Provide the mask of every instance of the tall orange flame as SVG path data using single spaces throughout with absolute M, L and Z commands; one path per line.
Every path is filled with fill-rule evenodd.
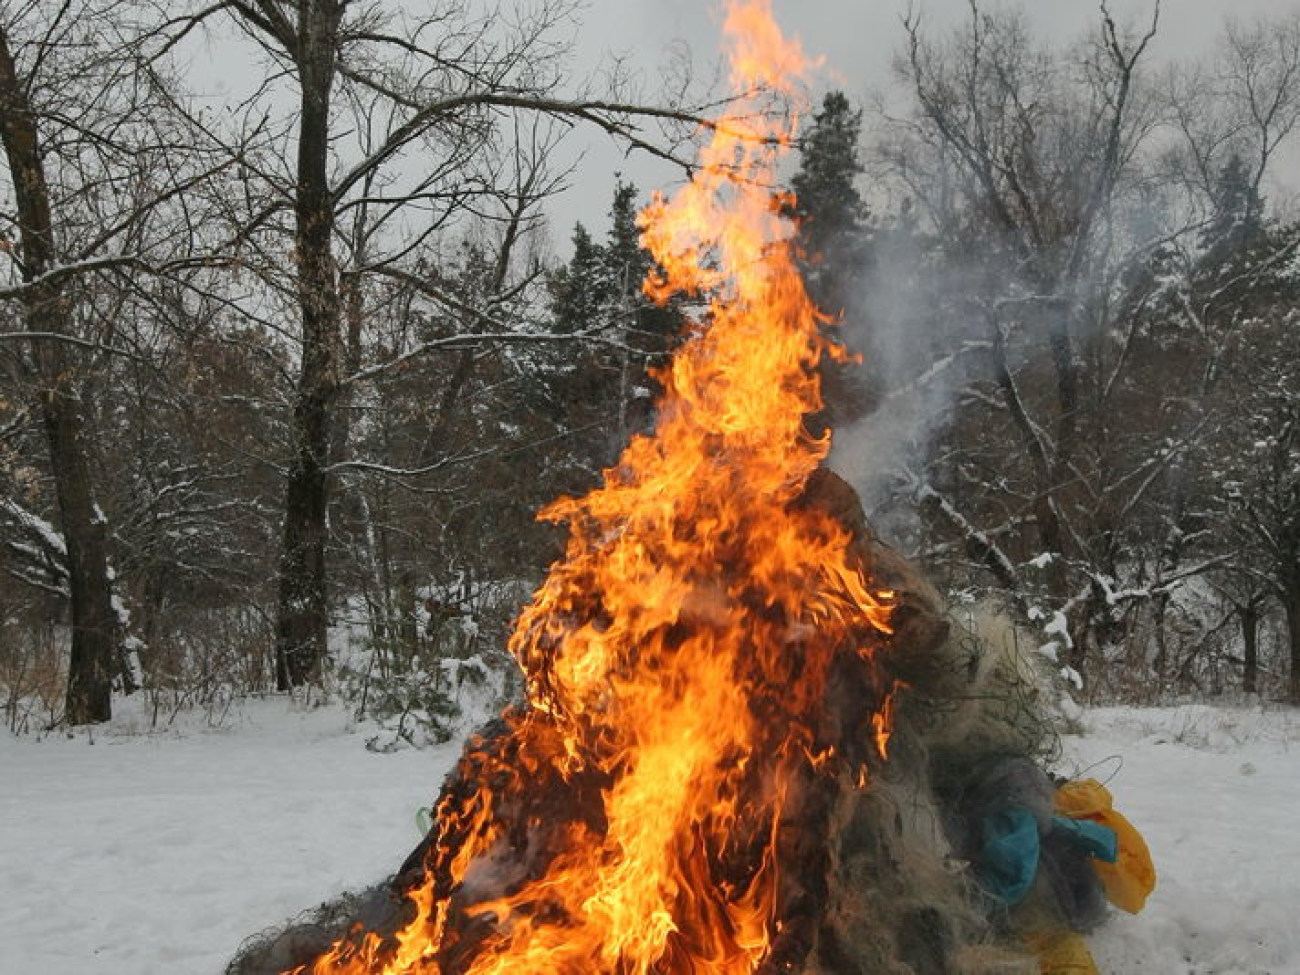
M 766 0 L 732 0 L 725 23 L 736 89 L 755 93 L 717 124 L 695 179 L 672 199 L 656 199 L 642 216 L 643 238 L 664 270 L 646 288 L 661 299 L 680 291 L 707 299 L 707 308 L 665 372 L 655 433 L 634 439 L 600 488 L 582 498 L 557 501 L 542 516 L 571 524 L 568 547 L 519 621 L 510 646 L 526 673 L 529 708 L 511 716 L 508 736 L 470 748 L 461 766 L 474 791 L 444 798 L 424 884 L 412 892 L 409 919 L 394 941 L 370 935 L 347 939 L 309 968 L 315 975 L 425 973 L 752 973 L 770 956 L 780 908 L 780 838 L 783 809 L 798 800 L 798 781 L 832 767 L 839 760 L 817 729 L 837 653 L 870 655 L 873 637 L 889 630 L 887 598 L 875 595 L 850 555 L 847 531 L 825 513 L 797 501 L 830 445 L 806 432 L 804 418 L 821 407 L 816 365 L 828 350 L 787 241 L 790 231 L 770 188 L 794 127 L 772 127 L 757 100 L 775 91 L 789 93 L 809 64 L 797 45 L 780 36 Z M 572 794 L 573 810 L 557 817 L 542 798 L 558 786 Z M 889 735 L 885 710 L 871 720 L 881 751 Z

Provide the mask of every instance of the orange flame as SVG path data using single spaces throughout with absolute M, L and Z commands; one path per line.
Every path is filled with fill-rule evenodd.
M 519 620 L 510 645 L 526 674 L 530 709 L 512 717 L 507 738 L 469 748 L 461 766 L 476 791 L 443 799 L 425 884 L 412 892 L 407 922 L 393 940 L 363 933 L 344 941 L 308 969 L 316 975 L 397 975 L 401 973 L 752 973 L 768 958 L 778 920 L 780 823 L 800 776 L 834 774 L 842 758 L 817 730 L 836 653 L 871 654 L 872 638 L 888 631 L 889 600 L 873 593 L 849 553 L 848 533 L 825 512 L 795 503 L 830 446 L 805 430 L 804 417 L 821 406 L 816 366 L 828 349 L 791 253 L 789 230 L 770 189 L 795 123 L 773 128 L 758 101 L 758 92 L 790 94 L 809 61 L 776 29 L 766 0 L 732 0 L 725 23 L 736 89 L 755 93 L 717 124 L 695 179 L 670 200 L 657 197 L 642 216 L 643 238 L 663 269 L 645 288 L 659 298 L 682 292 L 707 298 L 707 309 L 661 378 L 664 387 L 655 434 L 634 439 L 601 487 L 583 498 L 559 500 L 542 515 L 572 525 L 569 546 Z M 543 798 L 558 782 L 572 791 L 574 807 L 560 823 Z M 875 745 L 883 752 L 888 740 L 888 710 L 873 717 Z

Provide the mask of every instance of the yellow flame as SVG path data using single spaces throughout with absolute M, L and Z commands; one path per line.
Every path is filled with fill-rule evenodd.
M 797 44 L 780 35 L 766 0 L 733 0 L 724 25 L 736 90 L 747 92 L 701 152 L 699 174 L 672 199 L 657 197 L 642 215 L 643 240 L 662 268 L 645 287 L 656 298 L 683 292 L 707 301 L 707 309 L 660 378 L 664 387 L 654 434 L 635 438 L 597 491 L 551 504 L 542 516 L 571 524 L 568 548 L 522 614 L 510 644 L 527 677 L 530 711 L 513 719 L 509 750 L 471 749 L 463 763 L 482 780 L 473 797 L 443 801 L 426 883 L 412 893 L 409 922 L 389 943 L 372 934 L 347 939 L 309 968 L 316 975 L 453 974 L 581 973 L 735 975 L 754 972 L 769 954 L 778 912 L 778 828 L 797 768 L 830 775 L 842 759 L 814 732 L 832 661 L 846 646 L 869 654 L 870 633 L 888 632 L 889 600 L 875 593 L 850 555 L 847 531 L 824 512 L 794 504 L 830 445 L 807 434 L 803 418 L 821 406 L 816 366 L 827 348 L 820 331 L 825 322 L 805 293 L 772 185 L 798 120 L 774 127 L 760 100 L 776 92 L 792 98 L 809 63 Z M 523 837 L 510 832 L 500 811 L 559 781 L 598 792 L 598 813 L 560 824 L 525 817 Z M 477 900 L 473 896 L 505 853 L 536 866 Z M 888 743 L 889 707 L 872 720 L 881 753 Z M 475 933 L 453 932 L 452 914 Z

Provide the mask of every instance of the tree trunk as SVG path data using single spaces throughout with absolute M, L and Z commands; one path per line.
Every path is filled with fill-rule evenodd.
M 1009 358 L 1002 323 L 989 318 L 995 374 L 1009 414 L 1027 447 L 1037 480 L 1033 511 L 1041 552 L 1050 556 L 1045 573 L 1048 591 L 1056 605 L 1065 605 L 1071 596 L 1066 561 L 1066 530 L 1054 497 L 1055 486 L 1068 480 L 1067 461 L 1073 449 L 1077 403 L 1077 376 L 1067 327 L 1063 325 L 1053 331 L 1052 348 L 1058 374 L 1058 440 L 1053 457 L 1019 390 Z M 1075 671 L 1086 688 L 1088 683 L 1086 641 L 1088 620 L 1070 622 L 1071 643 L 1062 661 Z
M 1290 666 L 1288 692 L 1288 702 L 1295 705 L 1300 705 L 1300 579 L 1297 579 L 1289 588 L 1284 597 L 1284 602 L 1289 642 L 1289 662 Z
M 1259 614 L 1258 603 L 1251 601 L 1240 608 L 1240 621 L 1243 644 L 1243 692 L 1250 694 L 1258 693 L 1258 632 Z
M 72 725 L 106 721 L 111 717 L 111 686 L 122 656 L 122 634 L 113 603 L 107 544 L 107 524 L 95 501 L 86 442 L 85 418 L 78 386 L 76 364 L 65 343 L 47 338 L 35 342 L 31 362 L 41 387 L 40 403 L 67 557 L 72 629 L 65 720 Z M 49 192 L 42 162 L 35 119 L 11 54 L 8 34 L 0 27 L 0 127 L 17 205 L 23 280 L 32 285 L 21 298 L 26 329 L 46 336 L 71 334 L 68 300 L 58 283 L 42 279 L 57 263 Z
M 111 717 L 111 686 L 123 653 L 119 620 L 113 608 L 112 585 L 108 569 L 107 526 L 94 501 L 90 473 L 84 446 L 84 423 L 78 398 L 67 390 L 56 388 L 43 391 L 42 406 L 63 534 L 67 550 L 72 630 L 65 719 L 71 725 L 108 721 Z
M 302 354 L 293 421 L 294 449 L 287 480 L 283 542 L 279 571 L 276 661 L 278 686 L 282 691 L 317 679 L 326 649 L 328 606 L 326 566 L 327 511 L 330 491 L 328 468 L 339 387 L 340 328 L 339 297 L 332 248 L 334 210 L 328 179 L 329 109 L 342 4 L 335 0 L 310 0 L 300 5 L 296 58 L 301 88 L 301 113 L 297 167 L 296 244 L 298 267 L 298 298 L 302 322 Z

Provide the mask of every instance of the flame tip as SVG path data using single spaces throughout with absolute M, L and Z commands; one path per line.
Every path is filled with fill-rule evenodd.
M 569 524 L 569 544 L 519 618 L 508 646 L 525 671 L 529 710 L 512 715 L 504 739 L 474 738 L 458 769 L 480 787 L 444 795 L 424 882 L 410 893 L 414 920 L 388 943 L 366 932 L 322 955 L 312 975 L 438 974 L 443 935 L 467 958 L 456 975 L 588 970 L 744 975 L 758 969 L 787 928 L 780 910 L 781 818 L 809 773 L 867 786 L 866 769 L 850 765 L 861 744 L 829 741 L 819 724 L 837 655 L 850 656 L 869 628 L 888 634 L 892 590 L 873 591 L 851 551 L 852 537 L 827 514 L 796 503 L 830 448 L 830 431 L 813 436 L 804 421 L 821 407 L 819 364 L 836 349 L 821 333 L 829 318 L 811 302 L 795 261 L 789 194 L 775 195 L 777 157 L 794 143 L 798 112 L 766 113 L 768 90 L 793 100 L 814 61 L 778 30 L 768 0 L 730 0 L 723 23 L 740 97 L 732 115 L 713 125 L 692 180 L 670 199 L 656 190 L 636 221 L 656 264 L 642 288 L 657 303 L 684 297 L 699 309 L 671 362 L 655 373 L 663 388 L 653 434 L 634 436 L 594 492 L 551 502 L 538 518 Z M 871 738 L 883 760 L 893 727 L 893 690 L 871 717 Z M 470 917 L 480 943 L 453 927 Z M 571 798 L 573 809 L 559 809 L 548 789 Z

